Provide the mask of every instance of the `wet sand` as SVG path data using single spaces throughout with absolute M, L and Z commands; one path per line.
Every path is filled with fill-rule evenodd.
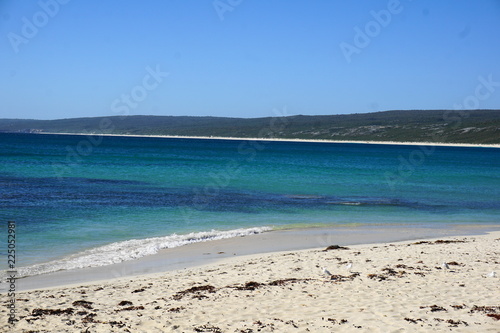
M 320 248 L 333 244 L 346 245 L 366 244 L 461 235 L 479 234 L 492 230 L 500 230 L 499 226 L 459 225 L 437 225 L 433 227 L 429 227 L 406 225 L 376 225 L 323 227 L 300 229 L 278 230 L 250 236 L 225 239 L 191 244 L 170 249 L 163 249 L 156 254 L 112 265 L 57 272 L 18 279 L 17 284 L 17 290 L 23 290 L 36 289 L 89 282 L 124 277 L 171 271 L 214 263 L 227 258 L 254 254 Z

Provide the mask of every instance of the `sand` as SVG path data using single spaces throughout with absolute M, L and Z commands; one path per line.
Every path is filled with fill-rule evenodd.
M 0 328 L 1 332 L 406 332 L 500 332 L 500 230 L 477 236 L 458 236 L 434 239 L 365 245 L 356 245 L 328 250 L 324 248 L 229 257 L 208 265 L 173 271 L 56 288 L 19 292 L 16 296 L 16 321 L 12 326 L 7 323 L 7 309 L 2 307 Z M 322 267 L 326 267 L 332 276 L 323 273 Z M 8 300 L 2 295 L 2 304 L 7 305 Z M 498 272 L 496 276 L 487 276 L 494 271 Z M 445 261 L 449 268 L 441 267 Z M 350 269 L 345 266 L 352 262 Z
M 193 267 L 216 262 L 224 258 L 254 254 L 320 248 L 333 244 L 348 245 L 390 242 L 437 237 L 483 234 L 488 231 L 494 231 L 499 230 L 498 226 L 486 225 L 437 224 L 433 226 L 385 224 L 359 225 L 342 224 L 344 225 L 284 229 L 243 237 L 239 237 L 195 243 L 168 249 L 162 249 L 158 253 L 133 260 L 126 261 L 111 265 L 61 271 L 18 279 L 16 289 L 18 291 L 51 287 L 73 284 L 81 284 L 101 280 L 107 280 L 119 277 L 135 276 L 176 270 Z

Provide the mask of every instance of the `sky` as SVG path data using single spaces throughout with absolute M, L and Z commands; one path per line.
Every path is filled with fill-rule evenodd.
M 122 115 L 172 115 L 241 117 L 248 118 L 273 116 L 277 113 L 292 115 L 317 115 L 362 113 L 390 110 L 425 109 L 500 109 L 500 0 L 384 0 L 335 1 L 329 0 L 148 0 L 141 1 L 49 0 L 32 1 L 0 0 L 0 118 L 51 119 Z

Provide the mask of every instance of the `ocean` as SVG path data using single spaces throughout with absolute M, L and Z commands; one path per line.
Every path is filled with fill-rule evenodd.
M 8 221 L 16 221 L 16 266 L 19 277 L 68 269 L 101 266 L 154 254 L 159 250 L 195 242 L 248 235 L 280 229 L 328 226 L 409 225 L 441 228 L 451 224 L 500 224 L 500 150 L 496 148 L 445 147 L 335 143 L 99 136 L 20 134 L 0 133 L 0 216 L 3 238 L 7 239 Z M 7 241 L 0 248 L 2 259 L 0 269 L 7 269 Z

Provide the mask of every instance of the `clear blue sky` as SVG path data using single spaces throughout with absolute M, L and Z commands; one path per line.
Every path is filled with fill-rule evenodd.
M 288 114 L 305 114 L 310 115 L 372 112 L 395 109 L 449 109 L 465 102 L 477 108 L 500 108 L 500 0 L 403 0 L 399 1 L 269 0 L 164 0 L 136 1 L 48 0 L 34 1 L 0 0 L 0 118 L 24 118 L 51 119 L 125 114 L 254 117 L 273 116 L 273 109 L 287 109 Z M 495 82 L 482 88 L 479 77 Z M 162 72 L 156 80 L 148 72 L 156 70 Z M 381 14 L 378 23 L 371 11 Z

